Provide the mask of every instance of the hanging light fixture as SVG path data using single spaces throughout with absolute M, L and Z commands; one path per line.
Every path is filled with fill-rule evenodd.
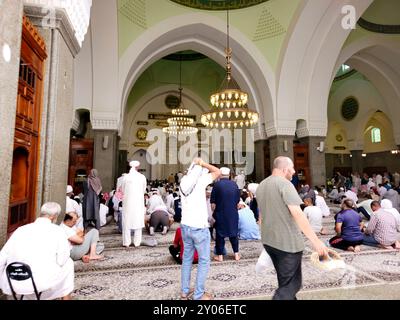
M 180 56 L 180 74 L 179 97 L 179 103 L 178 107 L 172 110 L 172 116 L 167 119 L 168 127 L 163 128 L 163 132 L 173 136 L 182 135 L 188 135 L 197 133 L 198 129 L 194 126 L 194 122 L 193 118 L 189 114 L 189 110 L 184 107 L 182 100 L 182 56 Z
M 231 129 L 251 127 L 258 122 L 259 116 L 258 112 L 249 109 L 247 104 L 248 100 L 248 94 L 240 89 L 236 81 L 232 78 L 231 71 L 232 65 L 231 67 L 232 50 L 229 45 L 229 11 L 227 11 L 227 46 L 225 50 L 226 56 L 226 76 L 220 87 L 218 92 L 212 94 L 210 99 L 211 105 L 211 111 L 202 114 L 201 119 L 201 123 L 206 126 L 212 128 L 226 128 Z

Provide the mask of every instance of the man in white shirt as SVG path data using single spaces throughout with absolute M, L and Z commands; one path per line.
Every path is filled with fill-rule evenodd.
M 326 203 L 325 198 L 321 196 L 317 190 L 314 190 L 316 195 L 316 199 L 315 202 L 316 207 L 320 208 L 320 209 L 322 213 L 323 217 L 328 217 L 330 214 L 330 210 Z
M 246 178 L 243 171 L 239 171 L 241 172 L 234 178 L 236 179 L 234 179 L 239 189 L 242 190 L 244 188 L 245 184 L 245 180 Z
M 35 222 L 19 227 L 12 235 L 0 252 L 0 288 L 6 295 L 11 295 L 11 293 L 6 274 L 6 269 L 7 265 L 13 262 L 23 262 L 30 266 L 38 292 L 42 292 L 41 299 L 46 300 L 50 300 L 60 298 L 67 300 L 71 299 L 70 295 L 74 288 L 74 264 L 70 257 L 70 250 L 68 242 L 62 229 L 54 223 L 61 212 L 61 208 L 59 204 L 52 202 L 44 204 L 41 208 L 40 217 Z M 17 294 L 25 294 L 24 299 L 35 299 L 34 291 L 30 281 L 13 281 L 13 287 Z
M 73 194 L 73 189 L 71 185 L 67 185 L 66 192 L 66 212 L 76 212 L 78 216 L 77 226 L 82 229 L 83 229 L 82 207 L 83 206 L 76 201 L 70 198 Z
M 195 158 L 186 175 L 182 178 L 180 187 L 182 206 L 182 212 L 181 229 L 184 246 L 184 250 L 181 273 L 181 299 L 188 299 L 190 293 L 190 283 L 192 263 L 195 249 L 198 251 L 198 263 L 196 284 L 193 296 L 193 300 L 209 300 L 213 298 L 210 294 L 205 292 L 205 284 L 210 264 L 210 237 L 206 196 L 206 187 L 220 176 L 220 170 L 212 165 L 205 163 L 201 158 Z
M 74 261 L 82 259 L 83 262 L 87 263 L 91 260 L 99 260 L 104 257 L 98 254 L 105 248 L 102 246 L 97 247 L 99 239 L 99 231 L 94 228 L 90 229 L 85 235 L 83 229 L 76 228 L 76 222 L 78 218 L 75 212 L 69 212 L 65 214 L 63 223 L 61 224 L 61 228 L 63 229 L 68 240 L 70 245 L 70 256 Z
M 348 198 L 352 199 L 355 204 L 358 202 L 358 197 L 356 193 L 355 194 L 355 190 L 347 190 L 344 195 L 345 195 L 346 198 Z
M 303 211 L 309 221 L 310 224 L 314 232 L 318 234 L 323 235 L 327 234 L 327 230 L 322 225 L 322 219 L 323 215 L 321 210 L 318 206 L 313 206 L 312 199 L 308 198 L 304 198 L 304 203 L 306 206 Z

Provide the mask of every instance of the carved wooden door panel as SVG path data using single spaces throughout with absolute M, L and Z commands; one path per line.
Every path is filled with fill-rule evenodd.
M 304 184 L 302 185 L 309 184 L 311 187 L 311 180 L 309 162 L 309 152 L 308 145 L 302 144 L 294 144 L 294 168 L 296 171 L 298 175 L 299 179 L 299 185 Z
M 69 173 L 68 176 L 68 184 L 72 186 L 74 191 L 76 195 L 83 191 L 82 183 L 85 181 L 90 172 L 93 167 L 94 142 L 92 139 L 72 139 L 70 143 Z
M 39 33 L 25 16 L 23 20 L 20 62 L 16 118 L 14 138 L 14 146 L 10 198 L 8 224 L 7 232 L 10 234 L 17 228 L 22 225 L 32 222 L 35 218 L 37 183 L 37 174 L 39 155 L 39 139 L 40 121 L 42 109 L 43 87 L 44 61 L 47 57 L 45 44 Z

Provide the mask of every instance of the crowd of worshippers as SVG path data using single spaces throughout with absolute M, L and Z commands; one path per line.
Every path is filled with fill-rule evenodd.
M 347 251 L 359 252 L 362 244 L 388 249 L 400 249 L 399 237 L 400 227 L 400 215 L 399 174 L 390 175 L 386 172 L 383 176 L 379 174 L 373 174 L 371 178 L 366 174 L 363 175 L 364 179 L 362 183 L 359 174 L 352 174 L 352 182 L 338 172 L 331 182 L 330 189 L 326 190 L 325 186 L 312 188 L 308 185 L 300 185 L 299 194 L 304 201 L 303 210 L 309 220 L 311 226 L 316 233 L 322 235 L 327 234 L 328 230 L 322 226 L 322 218 L 329 216 L 330 210 L 325 200 L 329 201 L 334 204 L 340 204 L 340 211 L 336 213 L 334 217 L 335 223 L 334 230 L 337 234 L 329 240 L 330 246 Z
M 155 245 L 142 240 L 142 230 L 146 230 L 153 237 L 156 231 L 164 235 L 169 231 L 172 223 L 181 223 L 183 203 L 196 188 L 203 192 L 208 214 L 209 244 L 211 239 L 215 241 L 214 260 L 220 262 L 227 256 L 224 240 L 229 239 L 232 247 L 234 261 L 240 260 L 239 247 L 239 240 L 261 240 L 260 229 L 261 219 L 256 197 L 258 183 L 248 183 L 242 170 L 235 177 L 228 167 L 220 167 L 214 181 L 204 180 L 204 187 L 182 185 L 182 179 L 188 177 L 186 173 L 171 174 L 166 180 L 148 181 L 138 170 L 141 162 L 131 161 L 130 171 L 118 178 L 115 189 L 110 192 L 103 192 L 101 181 L 97 169 L 92 169 L 79 194 L 75 195 L 71 185 L 66 187 L 66 209 L 62 221 L 59 225 L 54 224 L 61 213 L 61 206 L 53 202 L 45 203 L 41 208 L 40 215 L 35 222 L 18 228 L 12 235 L 0 252 L 0 287 L 5 294 L 11 294 L 5 270 L 7 265 L 14 261 L 24 261 L 32 268 L 37 287 L 42 294 L 41 299 L 70 299 L 74 284 L 74 261 L 81 260 L 85 263 L 95 260 L 101 261 L 104 244 L 100 242 L 99 229 L 114 221 L 122 237 L 122 246 L 130 247 L 132 233 L 134 246 Z M 389 249 L 400 249 L 398 238 L 400 227 L 399 174 L 376 174 L 370 178 L 364 174 L 362 180 L 358 174 L 352 175 L 352 183 L 338 172 L 327 188 L 323 186 L 312 188 L 308 185 L 296 186 L 303 203 L 301 207 L 313 230 L 318 235 L 325 235 L 330 232 L 323 225 L 323 218 L 330 216 L 332 208 L 328 207 L 326 201 L 340 204 L 340 211 L 334 215 L 336 235 L 329 240 L 329 245 L 335 248 L 356 252 L 360 251 L 361 244 Z M 172 256 L 178 263 L 182 263 L 184 249 L 182 225 L 176 229 L 174 240 L 169 249 Z M 35 298 L 25 282 L 17 290 L 25 294 L 26 299 Z M 192 248 L 193 252 L 193 263 L 197 263 L 205 257 Z M 193 222 L 196 225 L 196 217 L 192 216 Z

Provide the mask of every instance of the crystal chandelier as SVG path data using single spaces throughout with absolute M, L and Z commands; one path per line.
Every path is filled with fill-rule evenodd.
M 258 122 L 259 117 L 258 112 L 250 110 L 247 105 L 248 99 L 248 94 L 242 91 L 235 80 L 232 78 L 231 71 L 232 65 L 231 67 L 232 50 L 229 45 L 229 11 L 227 11 L 227 46 L 225 50 L 226 56 L 226 76 L 220 87 L 218 92 L 212 94 L 210 99 L 211 105 L 211 111 L 202 114 L 201 119 L 201 123 L 206 126 L 212 128 L 226 128 L 231 129 L 251 127 Z
M 189 110 L 183 106 L 182 97 L 182 69 L 181 65 L 182 63 L 182 59 L 180 59 L 180 75 L 179 98 L 179 106 L 171 111 L 172 116 L 167 119 L 168 127 L 163 128 L 163 132 L 173 136 L 182 135 L 188 135 L 197 133 L 198 129 L 194 126 L 194 122 L 193 118 L 189 116 Z

